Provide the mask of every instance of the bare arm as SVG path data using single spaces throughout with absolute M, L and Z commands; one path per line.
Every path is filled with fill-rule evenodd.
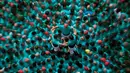
M 73 29 L 74 35 L 77 35 L 77 33 L 76 29 L 72 26 L 70 27 Z

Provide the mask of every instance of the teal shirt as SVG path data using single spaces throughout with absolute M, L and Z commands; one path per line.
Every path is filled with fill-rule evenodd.
M 69 40 L 68 45 L 72 45 L 76 44 L 77 40 L 76 42 L 76 36 L 73 35 L 74 39 L 73 40 Z
M 1 17 L 0 19 L 0 23 L 4 23 L 4 21 Z
M 72 28 L 69 26 L 66 28 L 65 29 L 63 24 L 61 27 L 60 25 L 60 29 L 62 32 L 62 34 L 67 35 L 71 32 L 72 32 Z
M 57 38 L 56 40 L 53 36 L 52 39 L 52 44 L 54 44 L 59 45 L 60 43 Z
M 81 24 L 77 24 L 79 25 L 77 27 L 75 23 L 74 27 L 79 34 L 82 29 Z

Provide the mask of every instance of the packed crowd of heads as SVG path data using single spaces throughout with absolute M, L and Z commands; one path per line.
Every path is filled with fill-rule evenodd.
M 130 0 L 0 0 L 0 73 L 5 73 L 3 72 L 11 73 L 15 72 L 22 73 L 36 73 L 34 72 L 41 73 L 130 73 Z

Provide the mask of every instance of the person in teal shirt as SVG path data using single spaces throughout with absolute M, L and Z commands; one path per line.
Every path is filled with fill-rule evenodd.
M 59 30 L 61 30 L 62 37 L 65 38 L 70 36 L 73 32 L 73 28 L 67 24 L 66 23 L 63 25 L 57 26 Z
M 70 54 L 73 54 L 74 52 L 75 49 L 76 51 L 75 46 L 77 44 L 77 40 L 75 35 L 70 35 L 69 38 L 68 45 L 70 52 Z
M 54 51 L 58 51 L 60 44 L 61 44 L 58 40 L 58 35 L 56 34 L 52 36 L 52 39 L 51 44 L 54 49 Z

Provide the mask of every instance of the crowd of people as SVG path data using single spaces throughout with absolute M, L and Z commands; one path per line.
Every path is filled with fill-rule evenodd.
M 16 73 L 14 72 L 21 73 L 60 73 L 130 73 L 130 0 L 0 0 L 0 73 Z

